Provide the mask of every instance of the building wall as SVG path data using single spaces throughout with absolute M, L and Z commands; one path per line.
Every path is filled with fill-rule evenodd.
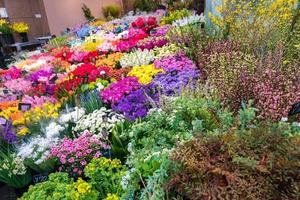
M 84 3 L 90 8 L 92 13 L 95 17 L 99 17 L 103 18 L 102 11 L 102 7 L 107 5 L 116 4 L 122 7 L 122 0 L 43 0 L 46 12 L 51 34 L 60 35 L 61 31 L 65 30 L 67 27 L 71 27 L 77 24 L 85 22 L 86 20 L 83 13 L 81 8 L 83 3 Z

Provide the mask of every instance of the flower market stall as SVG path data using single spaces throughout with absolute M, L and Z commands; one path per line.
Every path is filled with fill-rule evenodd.
M 40 50 L 24 53 L 22 59 L 17 59 L 8 69 L 0 71 L 0 158 L 0 182 L 19 191 L 19 200 L 138 200 L 189 199 L 193 200 L 224 199 L 254 200 L 259 199 L 299 199 L 300 126 L 298 102 L 300 102 L 299 61 L 300 28 L 299 9 L 295 1 L 264 0 L 259 2 L 230 0 L 224 2 L 216 8 L 218 15 L 209 14 L 211 20 L 186 9 L 176 9 L 172 11 L 159 10 L 152 12 L 127 15 L 107 22 L 96 20 L 75 26 L 69 34 L 52 39 Z

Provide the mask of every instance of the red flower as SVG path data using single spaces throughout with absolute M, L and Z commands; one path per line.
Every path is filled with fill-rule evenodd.
M 76 69 L 71 72 L 71 74 L 77 77 L 82 77 L 82 78 L 89 74 L 94 70 L 97 70 L 97 67 L 94 65 L 90 63 L 85 63 L 83 64 L 82 64 L 76 68 Z
M 150 27 L 151 26 L 157 26 L 157 22 L 155 17 L 150 16 L 149 18 L 148 16 L 147 23 Z
M 133 27 L 136 27 L 141 28 L 145 26 L 146 24 L 145 20 L 141 17 L 138 17 L 136 21 L 132 23 Z
M 84 60 L 84 63 L 86 63 L 90 62 L 95 63 L 97 58 L 98 58 L 99 55 L 97 51 L 93 51 L 95 52 L 89 52 L 88 55 L 85 56 L 83 60 Z

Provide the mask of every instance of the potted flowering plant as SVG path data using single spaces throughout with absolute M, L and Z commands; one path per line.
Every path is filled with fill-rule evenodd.
M 22 42 L 28 42 L 28 38 L 27 33 L 29 29 L 29 25 L 24 22 L 15 22 L 17 23 L 13 23 L 11 26 L 12 30 L 17 33 L 19 33 L 20 37 L 21 35 Z
M 1 39 L 4 44 L 12 44 L 14 43 L 14 39 L 12 34 L 12 30 L 10 26 L 9 25 L 8 21 L 4 19 L 0 19 L 0 33 Z
M 11 154 L 9 153 L 7 154 L 2 151 L 0 153 L 0 181 L 5 183 L 9 186 L 13 187 L 14 188 L 23 188 L 27 186 L 31 181 L 31 175 L 29 171 L 27 169 L 24 164 L 23 159 L 15 154 Z

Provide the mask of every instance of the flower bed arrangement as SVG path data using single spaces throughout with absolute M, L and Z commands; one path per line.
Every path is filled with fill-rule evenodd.
M 24 54 L 25 60 L 17 60 L 6 70 L 0 71 L 0 181 L 13 188 L 29 188 L 19 199 L 24 200 L 48 199 L 59 200 L 109 200 L 224 199 L 299 199 L 300 125 L 299 109 L 300 95 L 299 48 L 300 34 L 299 5 L 293 0 L 284 1 L 280 0 L 246 1 L 231 0 L 216 8 L 222 17 L 211 16 L 209 24 L 203 16 L 186 9 L 164 12 L 159 11 L 146 14 L 129 15 L 108 22 L 98 21 L 89 22 L 73 27 L 70 34 L 50 41 L 43 50 Z

